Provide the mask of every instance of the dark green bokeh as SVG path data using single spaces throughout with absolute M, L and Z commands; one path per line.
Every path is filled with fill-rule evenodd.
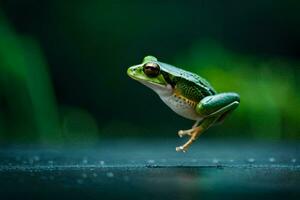
M 2 142 L 72 143 L 95 143 L 102 137 L 176 137 L 176 130 L 189 128 L 193 122 L 183 119 L 175 114 L 160 101 L 153 92 L 127 77 L 126 70 L 130 65 L 140 63 L 145 55 L 151 54 L 163 61 L 197 73 L 209 80 L 218 91 L 235 91 L 241 95 L 241 105 L 223 125 L 210 129 L 203 137 L 214 138 L 291 139 L 299 139 L 300 133 L 299 119 L 300 113 L 300 72 L 300 16 L 298 12 L 300 4 L 295 1 L 200 1 L 196 3 L 166 2 L 131 1 L 119 3 L 92 0 L 71 2 L 55 0 L 49 1 L 35 1 L 7 0 L 0 3 L 0 138 Z

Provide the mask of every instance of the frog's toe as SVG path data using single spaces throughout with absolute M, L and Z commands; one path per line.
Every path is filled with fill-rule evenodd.
M 181 151 L 185 153 L 187 150 L 188 149 L 183 146 L 178 146 L 180 147 L 176 147 L 176 151 L 179 152 Z
M 193 129 L 189 129 L 191 130 L 180 130 L 178 131 L 178 135 L 180 138 L 186 135 L 191 136 L 193 131 Z
M 183 130 L 179 130 L 178 133 L 178 135 L 180 138 L 184 136 L 184 131 Z

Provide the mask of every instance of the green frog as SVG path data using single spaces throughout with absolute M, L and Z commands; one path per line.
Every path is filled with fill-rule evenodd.
M 219 93 L 203 78 L 198 75 L 159 61 L 154 56 L 146 56 L 141 64 L 135 65 L 128 68 L 127 73 L 132 79 L 136 80 L 155 91 L 164 103 L 174 111 L 174 112 L 183 117 L 195 121 L 195 122 L 191 129 L 185 130 L 180 130 L 178 133 L 179 137 L 188 136 L 189 140 L 184 144 L 182 146 L 176 147 L 176 151 L 186 152 L 192 143 L 206 130 L 213 125 L 221 123 L 233 110 L 237 108 L 240 102 L 240 98 L 238 94 L 233 92 Z

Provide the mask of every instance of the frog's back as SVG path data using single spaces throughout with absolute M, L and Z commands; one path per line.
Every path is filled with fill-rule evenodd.
M 204 97 L 216 94 L 216 92 L 208 82 L 204 79 L 196 74 L 184 70 L 164 63 L 159 63 L 160 67 L 164 73 L 164 76 L 174 89 L 172 95 L 162 95 L 160 96 L 163 101 L 175 112 L 180 115 L 186 118 L 193 120 L 198 120 L 202 119 L 195 110 L 195 108 L 197 105 Z
M 175 77 L 180 78 L 186 81 L 187 82 L 193 83 L 194 85 L 202 91 L 204 92 L 205 90 L 206 95 L 213 95 L 217 93 L 214 88 L 210 85 L 210 83 L 203 78 L 196 74 L 179 68 L 173 66 L 168 64 L 159 62 L 161 68 L 168 73 L 174 76 Z

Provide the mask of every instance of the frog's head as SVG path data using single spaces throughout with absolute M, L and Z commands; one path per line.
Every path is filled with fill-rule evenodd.
M 163 73 L 167 73 L 161 68 L 160 64 L 155 57 L 151 56 L 146 56 L 143 60 L 142 64 L 136 65 L 128 68 L 127 73 L 130 77 L 138 81 L 152 89 L 157 92 L 169 91 L 171 89 L 171 85 L 165 80 Z

